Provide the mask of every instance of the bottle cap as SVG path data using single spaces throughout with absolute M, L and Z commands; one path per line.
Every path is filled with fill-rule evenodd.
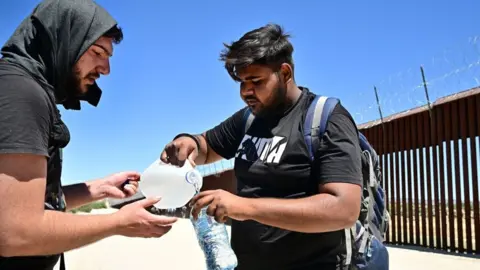
M 191 169 L 193 170 L 188 171 L 185 176 L 185 179 L 187 182 L 195 187 L 196 192 L 199 192 L 201 188 L 202 180 L 202 176 L 198 170 L 194 169 Z

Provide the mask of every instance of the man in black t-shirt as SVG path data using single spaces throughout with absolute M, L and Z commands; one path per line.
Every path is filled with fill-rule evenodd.
M 135 237 L 159 237 L 168 232 L 175 219 L 149 214 L 144 208 L 156 203 L 159 199 L 146 199 L 124 207 L 114 214 L 102 215 L 75 215 L 65 211 L 107 197 L 123 198 L 133 195 L 137 189 L 139 177 L 138 172 L 120 172 L 100 179 L 63 187 L 61 181 L 63 159 L 61 150 L 69 144 L 70 134 L 67 127 L 63 122 L 56 106 L 61 103 L 67 109 L 80 109 L 80 99 L 95 105 L 99 102 L 101 92 L 95 81 L 100 75 L 108 75 L 110 68 L 109 60 L 113 50 L 113 44 L 121 41 L 123 35 L 115 20 L 101 7 L 90 0 L 46 0 L 41 2 L 21 24 L 1 49 L 0 72 L 0 270 L 20 270 L 29 269 L 42 270 L 53 269 L 63 252 L 87 245 L 113 235 L 121 235 Z M 61 260 L 60 269 L 65 267 Z
M 312 162 L 302 133 L 305 115 L 314 95 L 307 88 L 296 85 L 294 78 L 293 47 L 280 26 L 270 24 L 247 33 L 237 41 L 227 46 L 221 57 L 230 76 L 240 84 L 240 96 L 247 105 L 220 124 L 200 135 L 181 134 L 166 146 L 161 155 L 163 161 L 182 166 L 187 158 L 196 164 L 212 163 L 221 159 L 235 158 L 234 170 L 237 181 L 237 193 L 233 194 L 223 190 L 204 190 L 192 199 L 193 215 L 197 215 L 201 208 L 208 207 L 206 212 L 220 222 L 225 222 L 228 218 L 232 220 L 232 246 L 239 260 L 238 269 L 273 269 L 277 270 L 304 269 L 354 269 L 347 264 L 352 254 L 347 251 L 348 231 L 355 223 L 359 215 L 361 198 L 362 182 L 361 152 L 357 128 L 351 116 L 341 104 L 336 105 L 327 123 L 326 129 Z M 245 112 L 248 108 L 256 117 L 245 132 Z

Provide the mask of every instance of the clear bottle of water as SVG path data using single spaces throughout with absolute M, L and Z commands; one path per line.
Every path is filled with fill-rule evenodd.
M 148 209 L 147 210 L 154 214 L 172 217 L 189 218 L 190 218 L 191 213 L 191 209 L 186 206 L 178 208 L 159 209 L 153 206 Z
M 206 258 L 207 270 L 233 270 L 238 264 L 236 256 L 231 247 L 227 231 L 225 225 L 217 222 L 211 217 L 206 214 L 206 206 L 199 214 L 197 220 L 194 220 L 191 214 L 191 208 L 186 206 L 180 207 L 180 205 L 184 205 L 196 194 L 200 191 L 203 183 L 203 177 L 189 162 L 185 162 L 184 166 L 180 168 L 172 165 L 162 163 L 160 160 L 156 160 L 145 171 L 142 175 L 142 181 L 140 181 L 140 188 L 145 196 L 152 195 L 163 197 L 161 201 L 148 209 L 150 212 L 161 215 L 181 217 L 190 219 L 193 225 L 200 246 Z
M 156 214 L 168 216 L 172 216 L 185 218 L 189 218 L 191 221 L 195 230 L 198 242 L 206 258 L 206 262 L 207 270 L 233 270 L 238 264 L 237 258 L 231 247 L 227 230 L 225 224 L 216 222 L 214 218 L 207 215 L 206 211 L 207 207 L 203 208 L 199 214 L 197 220 L 194 220 L 191 214 L 191 208 L 184 206 L 184 207 L 173 209 L 157 209 L 153 207 L 150 211 Z
M 194 220 L 192 215 L 190 218 L 196 232 L 199 245 L 204 253 L 206 260 L 207 270 L 233 270 L 238 264 L 237 258 L 231 247 L 227 230 L 225 224 L 216 222 L 214 218 L 207 215 L 205 206 L 199 213 L 197 220 Z

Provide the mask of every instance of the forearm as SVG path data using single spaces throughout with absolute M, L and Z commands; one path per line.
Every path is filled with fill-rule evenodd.
M 62 187 L 65 197 L 67 205 L 67 211 L 95 201 L 102 199 L 102 198 L 94 195 L 91 191 L 93 180 L 92 182 L 88 182 L 75 184 Z
M 208 145 L 204 136 L 205 136 L 204 132 L 203 134 L 199 134 L 193 135 L 198 141 L 199 145 L 198 154 L 195 160 L 194 160 L 196 165 L 201 165 L 206 164 L 208 153 Z
M 342 203 L 339 198 L 329 194 L 319 194 L 310 197 L 298 199 L 285 199 L 263 198 L 248 199 L 247 204 L 246 219 L 254 220 L 260 223 L 288 230 L 309 233 L 316 233 L 334 231 L 353 226 L 356 218 L 352 211 Z
M 209 146 L 205 137 L 206 135 L 204 132 L 203 134 L 195 135 L 199 142 L 200 147 L 198 151 L 198 155 L 194 162 L 198 165 L 200 165 L 207 164 L 215 162 L 221 159 L 221 158 L 213 149 Z
M 13 228 L 3 253 L 8 256 L 32 256 L 57 254 L 84 246 L 115 234 L 116 230 L 116 216 L 112 214 L 100 215 L 76 215 L 68 213 L 46 210 L 39 221 L 35 226 L 31 226 L 33 223 L 26 222 Z

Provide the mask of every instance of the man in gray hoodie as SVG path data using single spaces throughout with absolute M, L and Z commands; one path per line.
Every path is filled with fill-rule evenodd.
M 113 235 L 122 235 L 132 237 L 160 237 L 169 231 L 176 219 L 152 214 L 144 210 L 160 199 L 148 198 L 128 205 L 113 214 L 105 215 L 74 215 L 66 211 L 90 202 L 109 197 L 124 198 L 136 193 L 140 176 L 137 172 L 119 172 L 103 178 L 69 186 L 62 186 L 62 149 L 66 147 L 70 139 L 68 128 L 62 120 L 57 105 L 61 104 L 67 109 L 79 110 L 82 99 L 95 107 L 101 98 L 101 91 L 95 81 L 101 75 L 108 75 L 110 71 L 109 59 L 113 54 L 113 44 L 118 44 L 123 39 L 123 34 L 116 21 L 101 7 L 91 0 L 46 0 L 41 2 L 21 24 L 1 49 L 0 72 L 0 269 L 52 269 L 61 256 L 61 268 L 64 268 L 63 253 Z

